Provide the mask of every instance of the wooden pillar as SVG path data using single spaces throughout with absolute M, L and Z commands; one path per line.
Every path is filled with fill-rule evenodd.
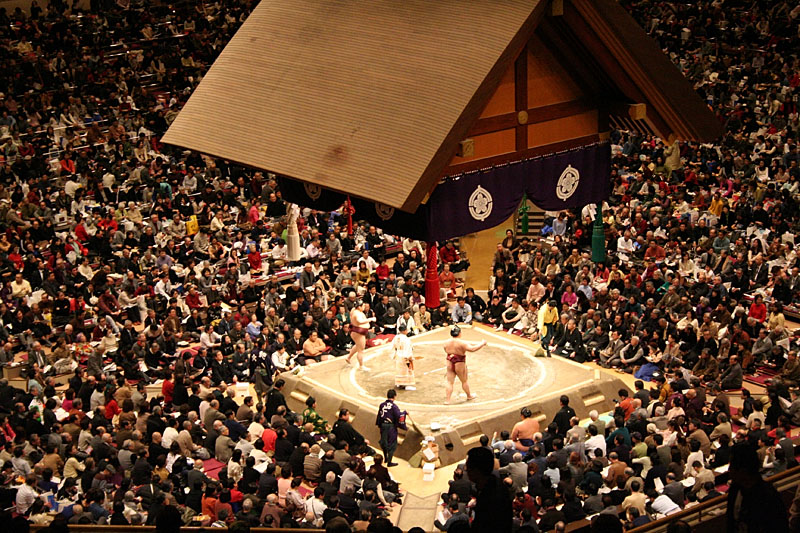
M 425 286 L 425 299 L 426 307 L 431 310 L 437 308 L 440 304 L 440 292 L 438 272 L 438 250 L 437 241 L 427 242 L 426 251 L 426 263 Z

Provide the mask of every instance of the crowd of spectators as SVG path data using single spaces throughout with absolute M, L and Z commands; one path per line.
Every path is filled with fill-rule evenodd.
M 716 386 L 707 388 L 698 381 L 689 384 L 680 376 L 667 383 L 659 380 L 650 390 L 638 379 L 633 393 L 621 388 L 614 413 L 603 415 L 594 410 L 583 424 L 569 404 L 569 397 L 561 396 L 561 408 L 543 429 L 527 407 L 521 410 L 519 421 L 511 430 L 481 437 L 480 446 L 493 453 L 495 471 L 513 511 L 509 527 L 547 531 L 587 519 L 615 530 L 632 529 L 723 495 L 718 475 L 729 479 L 729 513 L 740 490 L 746 494 L 745 510 L 731 519 L 747 521 L 749 526 L 768 525 L 770 530 L 788 531 L 787 510 L 773 486 L 763 479 L 798 465 L 787 419 L 770 427 L 762 401 L 746 397 L 744 410 L 730 407 L 730 397 Z M 438 526 L 446 532 L 448 520 L 459 513 L 469 513 L 471 491 L 464 467 L 458 466 L 448 491 L 443 494 Z
M 787 511 L 777 499 L 755 499 L 745 512 L 733 506 L 737 496 L 757 485 L 759 493 L 775 494 L 761 478 L 797 465 L 790 431 L 800 423 L 798 336 L 789 325 L 800 302 L 800 261 L 797 254 L 799 160 L 798 146 L 798 7 L 787 2 L 664 2 L 628 1 L 622 2 L 670 56 L 725 125 L 725 136 L 716 144 L 671 143 L 633 132 L 613 131 L 613 194 L 600 208 L 606 236 L 605 261 L 592 261 L 592 227 L 599 206 L 591 205 L 577 212 L 546 213 L 544 239 L 517 238 L 511 230 L 497 247 L 487 300 L 470 292 L 458 304 L 456 321 L 480 321 L 539 342 L 543 353 L 636 374 L 636 393 L 621 389 L 614 416 L 593 415 L 582 427 L 565 400 L 554 421 L 542 430 L 526 408 L 514 429 L 482 443 L 494 449 L 502 477 L 514 494 L 514 522 L 522 529 L 536 522 L 542 531 L 598 513 L 620 518 L 630 528 L 718 496 L 716 473 L 746 469 L 745 479 L 731 473 L 729 516 L 752 529 L 786 530 Z M 764 397 L 752 398 L 744 378 L 761 375 Z M 457 471 L 451 492 L 461 504 L 469 494 L 459 492 L 463 472 Z M 742 395 L 743 407 L 730 409 L 730 395 Z
M 349 422 L 349 412 L 319 413 L 311 397 L 302 413 L 288 410 L 277 375 L 350 351 L 348 312 L 359 298 L 367 302 L 375 333 L 393 333 L 401 323 L 411 334 L 456 322 L 482 321 L 538 340 L 544 354 L 597 363 L 642 377 L 634 394 L 623 390 L 612 417 L 594 414 L 582 427 L 564 397 L 561 410 L 543 431 L 526 410 L 508 435 L 483 440 L 453 481 L 438 525 L 445 530 L 495 528 L 498 520 L 521 531 L 546 530 L 597 512 L 607 528 L 635 525 L 717 495 L 713 470 L 730 464 L 732 497 L 743 489 L 747 508 L 730 506 L 731 520 L 759 521 L 780 532 L 786 513 L 760 475 L 779 472 L 797 463 L 788 433 L 800 420 L 798 344 L 784 313 L 800 302 L 800 265 L 794 244 L 798 220 L 798 8 L 785 1 L 622 2 L 671 57 L 725 124 L 725 135 L 716 145 L 671 144 L 634 132 L 613 132 L 612 196 L 600 209 L 606 232 L 606 261 L 591 261 L 591 228 L 598 206 L 548 215 L 544 239 L 516 238 L 512 231 L 498 247 L 487 299 L 468 288 L 451 308 L 446 301 L 459 285 L 454 273 L 466 267 L 452 242 L 441 245 L 442 305 L 425 308 L 424 245 L 357 224 L 351 235 L 341 214 L 304 211 L 299 221 L 303 261 L 290 263 L 285 239 L 286 207 L 273 176 L 163 145 L 159 140 L 214 59 L 255 5 L 249 1 L 141 6 L 93 2 L 85 13 L 58 0 L 9 13 L 0 7 L 0 211 L 0 364 L 23 368 L 24 388 L 0 380 L 0 431 L 3 509 L 15 505 L 16 523 L 159 523 L 163 530 L 188 521 L 214 526 L 275 525 L 392 531 L 387 514 L 403 495 L 382 460 Z M 773 374 L 763 400 L 743 391 L 744 409 L 732 411 L 727 398 L 756 370 Z
M 299 223 L 303 262 L 290 262 L 285 238 L 287 210 L 273 177 L 164 146 L 158 141 L 210 64 L 252 9 L 253 2 L 238 1 L 221 4 L 183 3 L 122 9 L 107 2 L 86 13 L 58 2 L 9 13 L 0 7 L 3 69 L 0 79 L 1 135 L 0 182 L 1 364 L 22 371 L 23 386 L 4 378 L 0 383 L 3 509 L 14 508 L 20 528 L 27 519 L 36 524 L 161 524 L 165 530 L 180 522 L 217 526 L 234 524 L 317 527 L 330 523 L 378 531 L 392 530 L 385 516 L 403 498 L 380 457 L 362 460 L 373 453 L 349 423 L 349 413 L 318 413 L 313 398 L 301 414 L 288 411 L 277 374 L 349 352 L 349 310 L 362 294 L 379 320 L 374 331 L 390 333 L 401 322 L 417 333 L 450 321 L 447 305 L 426 313 L 421 295 L 423 244 L 405 239 L 402 243 L 362 225 L 349 235 L 341 215 L 304 211 Z M 455 284 L 451 271 L 464 267 L 452 243 L 442 245 L 444 287 Z M 395 243 L 398 256 L 389 268 L 385 248 Z

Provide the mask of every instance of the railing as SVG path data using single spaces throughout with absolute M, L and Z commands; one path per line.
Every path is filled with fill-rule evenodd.
M 69 527 L 70 532 L 79 533 L 108 533 L 112 532 L 117 533 L 142 533 L 155 531 L 155 526 L 145 526 L 139 525 L 135 526 L 99 525 L 75 525 L 71 524 Z M 250 528 L 250 533 L 319 533 L 324 530 L 316 529 L 272 528 L 258 527 Z M 207 533 L 210 531 L 226 531 L 222 528 L 200 527 L 190 527 L 186 526 L 181 528 L 181 533 Z M 31 531 L 38 531 L 48 526 L 31 525 Z

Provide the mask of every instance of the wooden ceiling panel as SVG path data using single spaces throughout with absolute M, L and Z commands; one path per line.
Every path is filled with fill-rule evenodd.
M 536 7 L 540 0 L 483 0 L 474 3 L 457 0 L 403 0 L 366 2 L 359 0 L 262 0 L 220 55 L 164 137 L 165 142 L 292 177 L 365 198 L 372 198 L 379 187 L 383 203 L 413 211 L 426 192 L 409 204 L 409 198 L 441 149 L 460 119 L 474 121 L 473 112 L 462 116 L 493 70 Z

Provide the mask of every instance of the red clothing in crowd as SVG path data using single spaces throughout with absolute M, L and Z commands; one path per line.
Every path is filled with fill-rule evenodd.
M 162 394 L 164 398 L 166 404 L 169 405 L 172 403 L 174 391 L 174 382 L 171 380 L 167 380 L 165 379 L 162 384 Z
M 619 402 L 619 407 L 623 410 L 625 419 L 626 420 L 628 419 L 634 410 L 632 400 L 629 396 Z
M 74 174 L 76 171 L 75 164 L 73 160 L 67 158 L 60 161 L 60 167 L 63 172 L 70 174 Z
M 119 414 L 122 412 L 117 403 L 113 397 L 105 404 L 105 418 L 110 421 L 114 418 L 114 416 Z
M 266 428 L 262 434 L 261 438 L 264 445 L 263 452 L 275 451 L 275 443 L 277 439 L 277 435 L 275 431 L 270 428 Z
M 217 498 L 206 496 L 204 495 L 202 498 L 201 508 L 202 514 L 210 517 L 211 523 L 217 520 L 216 514 L 216 510 Z
M 442 262 L 447 263 L 453 263 L 459 261 L 458 255 L 458 251 L 454 247 L 449 249 L 446 245 L 441 247 L 439 252 Z
M 85 301 L 81 300 L 80 303 L 77 298 L 72 298 L 70 301 L 70 308 L 71 312 L 75 313 L 79 310 L 81 311 L 85 310 Z
M 754 318 L 760 322 L 764 322 L 767 316 L 767 310 L 766 305 L 762 303 L 758 304 L 754 302 L 749 309 L 749 316 Z
M 387 279 L 390 271 L 388 265 L 384 264 L 379 265 L 376 269 L 376 274 L 378 278 L 378 279 L 382 281 Z
M 80 222 L 75 228 L 74 230 L 76 238 L 79 242 L 87 242 L 89 239 L 89 235 L 82 222 Z
M 200 293 L 196 292 L 189 292 L 186 297 L 186 302 L 187 306 L 191 309 L 200 308 L 202 307 L 202 303 L 200 297 Z
M 8 259 L 14 263 L 15 267 L 19 270 L 23 270 L 24 262 L 21 255 L 15 252 L 8 253 Z
M 439 276 L 440 283 L 442 287 L 448 288 L 454 285 L 456 280 L 455 275 L 450 271 L 442 271 Z
M 260 214 L 259 210 L 257 206 L 254 205 L 249 209 L 248 214 L 248 220 L 251 224 L 255 225 L 258 221 L 260 218 Z
M 116 232 L 118 228 L 118 223 L 114 219 L 110 219 L 106 218 L 101 220 L 98 224 L 102 229 L 107 230 L 111 230 L 112 232 Z
M 261 254 L 257 251 L 248 253 L 248 260 L 251 270 L 261 270 L 262 266 L 262 261 Z

